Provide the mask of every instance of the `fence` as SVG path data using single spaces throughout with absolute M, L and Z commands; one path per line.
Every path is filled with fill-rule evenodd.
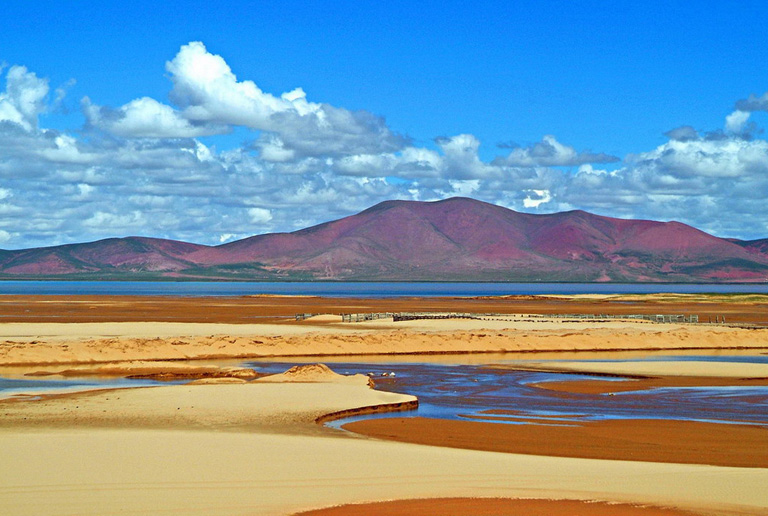
M 373 313 L 351 314 L 342 314 L 342 322 L 360 322 L 369 321 L 387 318 L 392 318 L 395 314 L 387 312 L 385 313 Z
M 619 319 L 643 320 L 661 323 L 699 323 L 699 315 L 687 315 L 651 314 L 625 314 L 621 315 L 605 314 L 547 314 L 540 317 L 553 318 L 575 319 L 584 320 L 596 320 L 600 319 L 604 320 Z
M 431 312 L 423 313 L 405 312 L 395 313 L 386 312 L 382 313 L 372 313 L 342 314 L 342 322 L 362 322 L 388 318 L 392 318 L 394 322 L 437 319 L 509 319 L 513 317 L 520 317 L 524 314 L 499 314 L 477 313 L 437 313 Z M 625 314 L 621 315 L 607 314 L 537 314 L 524 316 L 527 317 L 584 320 L 642 320 L 660 323 L 699 323 L 699 315 L 659 314 Z M 297 314 L 296 319 L 301 320 L 315 314 Z

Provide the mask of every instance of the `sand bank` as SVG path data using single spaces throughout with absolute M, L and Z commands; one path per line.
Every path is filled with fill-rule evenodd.
M 591 499 L 650 504 L 695 510 L 705 514 L 764 514 L 768 506 L 768 469 L 759 469 L 531 456 L 428 446 L 355 438 L 312 422 L 321 413 L 404 400 L 402 396 L 375 392 L 366 386 L 338 383 L 252 383 L 158 387 L 83 394 L 23 402 L 0 402 L 0 462 L 0 504 L 8 514 L 254 514 L 284 514 L 333 505 L 391 499 L 458 497 L 506 497 Z
M 637 378 L 629 378 L 624 381 L 613 381 L 606 379 L 550 381 L 529 384 L 527 385 L 555 391 L 585 394 L 604 394 L 647 390 L 651 389 L 691 387 L 745 387 L 768 386 L 768 378 L 724 378 L 708 376 L 673 376 L 669 377 Z
M 768 349 L 768 329 L 751 329 L 688 325 L 642 323 L 625 321 L 565 323 L 557 320 L 503 321 L 433 320 L 396 323 L 384 321 L 368 324 L 221 325 L 217 324 L 141 323 L 53 323 L 48 324 L 12 323 L 0 325 L 0 365 L 85 363 L 136 360 L 175 360 L 225 358 L 255 358 L 276 356 L 461 353 L 561 351 L 716 349 Z
M 224 377 L 246 379 L 254 379 L 259 375 L 252 369 L 240 367 L 230 367 L 211 364 L 169 362 L 165 361 L 146 361 L 137 360 L 125 362 L 92 364 L 81 364 L 63 368 L 55 366 L 42 366 L 26 373 L 25 377 L 38 377 L 57 376 L 66 377 L 75 376 L 79 377 L 94 376 L 138 378 L 181 379 L 217 378 Z

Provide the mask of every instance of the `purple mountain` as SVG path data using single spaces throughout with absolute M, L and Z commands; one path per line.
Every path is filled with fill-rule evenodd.
M 294 232 L 259 235 L 219 246 L 206 246 L 168 240 L 134 237 L 52 247 L 0 252 L 0 277 L 13 278 L 66 277 L 92 279 L 170 278 L 264 280 L 527 281 L 762 282 L 768 280 L 768 240 L 745 241 L 718 238 L 681 223 L 615 219 L 578 211 L 542 215 L 526 214 L 467 198 L 453 198 L 437 202 L 387 201 L 352 216 Z

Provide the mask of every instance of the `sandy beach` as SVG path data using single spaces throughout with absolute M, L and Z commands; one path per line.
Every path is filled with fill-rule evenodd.
M 290 514 L 333 506 L 400 500 L 388 509 L 398 514 L 434 514 L 435 508 L 486 514 L 509 514 L 511 504 L 528 504 L 527 514 L 645 514 L 756 515 L 768 512 L 768 458 L 756 450 L 767 450 L 766 427 L 692 422 L 625 421 L 568 426 L 549 423 L 504 425 L 481 421 L 435 421 L 413 418 L 367 420 L 349 424 L 356 434 L 317 424 L 331 414 L 407 409 L 416 402 L 414 397 L 371 389 L 367 376 L 345 377 L 319 366 L 294 370 L 273 378 L 237 365 L 236 359 L 316 355 L 518 353 L 511 367 L 632 377 L 636 381 L 725 385 L 751 381 L 761 385 L 768 376 L 765 368 L 733 363 L 721 370 L 709 370 L 705 363 L 687 362 L 671 371 L 660 361 L 653 370 L 640 362 L 592 363 L 587 371 L 583 362 L 526 359 L 534 351 L 578 352 L 588 358 L 590 350 L 705 349 L 767 351 L 768 330 L 720 325 L 666 324 L 619 320 L 583 321 L 533 317 L 530 309 L 484 320 L 441 319 L 396 323 L 386 319 L 362 323 L 340 323 L 336 314 L 297 322 L 291 317 L 245 323 L 200 316 L 185 320 L 81 320 L 61 312 L 58 321 L 20 320 L 0 324 L 0 373 L 7 377 L 130 376 L 195 379 L 191 384 L 71 393 L 16 396 L 0 401 L 0 504 L 8 514 Z M 578 394 L 582 382 L 563 381 L 540 386 Z M 525 300 L 545 314 L 551 300 Z M 335 514 L 360 514 L 361 506 L 350 506 Z M 304 300 L 273 301 L 305 308 Z M 581 305 L 559 300 L 571 314 Z M 29 307 L 32 314 L 46 300 L 37 298 Z M 343 300 L 352 307 L 364 306 L 361 300 Z M 213 364 L 212 359 L 232 359 L 231 364 Z M 704 302 L 687 298 L 686 307 Z M 180 306 L 196 302 L 173 299 Z M 744 304 L 731 311 L 747 312 Z M 515 418 L 501 412 L 493 417 Z

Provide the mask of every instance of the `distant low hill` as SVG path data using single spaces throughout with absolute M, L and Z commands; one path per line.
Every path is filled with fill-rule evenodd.
M 114 238 L 87 243 L 0 252 L 0 279 L 142 279 L 279 280 L 444 281 L 647 282 L 763 282 L 768 280 L 768 240 L 743 241 L 716 237 L 681 223 L 615 219 L 578 211 L 542 215 L 522 213 L 468 198 L 452 198 L 437 202 L 386 201 L 355 215 L 290 233 L 265 234 L 213 247 L 176 241 L 140 237 Z

